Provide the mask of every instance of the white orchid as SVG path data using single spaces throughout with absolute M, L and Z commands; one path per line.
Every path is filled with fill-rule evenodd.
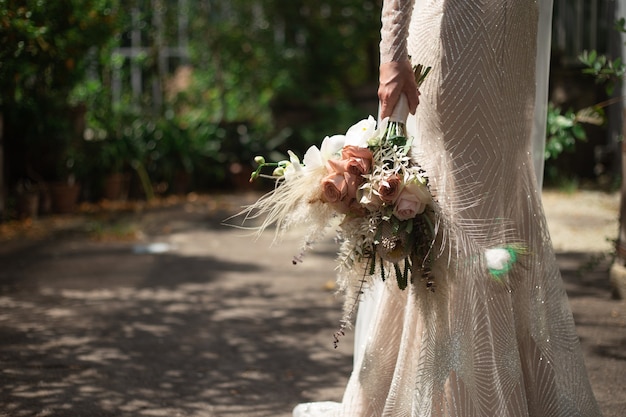
M 377 122 L 371 115 L 368 118 L 360 121 L 347 130 L 345 144 L 347 146 L 368 147 L 370 140 L 376 136 L 377 132 Z
M 322 142 L 320 148 L 313 146 L 310 147 L 305 154 L 303 159 L 304 165 L 306 171 L 311 171 L 324 166 L 329 159 L 337 159 L 345 143 L 346 139 L 345 135 L 333 135 L 335 136 L 326 137 Z
M 325 160 L 334 159 L 340 154 L 341 150 L 345 145 L 346 139 L 346 135 L 332 135 L 334 136 L 327 137 L 323 140 L 320 149 L 322 155 Z
M 288 181 L 300 175 L 303 171 L 303 167 L 299 159 L 295 153 L 290 150 L 288 152 L 290 159 L 289 161 L 285 163 L 283 174 L 286 180 Z

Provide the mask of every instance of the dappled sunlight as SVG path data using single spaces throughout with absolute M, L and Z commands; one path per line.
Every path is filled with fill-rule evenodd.
M 102 349 L 92 349 L 87 353 L 82 355 L 78 355 L 77 358 L 82 361 L 89 362 L 93 362 L 101 364 L 113 363 L 118 361 L 129 360 L 131 357 L 123 353 L 119 349 L 113 348 L 104 348 Z
M 288 246 L 270 258 L 262 250 L 258 259 L 250 255 L 249 244 L 240 240 L 237 252 L 231 249 L 236 241 L 223 240 L 220 250 L 208 249 L 201 237 L 191 233 L 192 237 L 181 241 L 177 249 L 161 254 L 134 254 L 131 245 L 88 243 L 78 245 L 62 242 L 29 254 L 28 268 L 19 268 L 16 262 L 9 262 L 3 276 L 11 276 L 13 285 L 4 289 L 0 298 L 0 377 L 4 386 L 0 398 L 10 416 L 51 415 L 153 416 L 288 416 L 295 403 L 312 399 L 329 387 L 342 388 L 351 370 L 350 336 L 339 350 L 332 349 L 332 336 L 340 317 L 340 301 L 324 288 L 328 273 L 332 274 L 332 256 L 312 254 L 305 269 L 291 266 Z M 201 257 L 184 251 L 186 247 L 205 248 Z M 299 275 L 308 273 L 317 268 L 318 273 L 303 280 Z

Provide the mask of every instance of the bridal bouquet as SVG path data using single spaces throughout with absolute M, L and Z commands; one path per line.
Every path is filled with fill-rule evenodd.
M 422 167 L 411 158 L 412 138 L 407 135 L 405 125 L 408 109 L 405 95 L 401 97 L 393 116 L 378 123 L 373 117 L 360 121 L 349 128 L 345 134 L 326 137 L 319 146 L 311 146 L 301 158 L 289 150 L 289 159 L 278 162 L 266 162 L 262 156 L 255 158 L 258 167 L 251 177 L 251 181 L 259 177 L 268 177 L 277 181 L 275 189 L 244 210 L 244 221 L 259 218 L 264 219 L 257 229 L 259 233 L 271 225 L 276 225 L 277 235 L 294 225 L 307 225 L 301 252 L 292 259 L 294 264 L 301 262 L 303 253 L 332 225 L 336 225 L 338 237 L 341 243 L 338 256 L 338 285 L 343 292 L 354 295 L 356 299 L 344 318 L 344 324 L 349 319 L 363 288 L 375 277 L 386 279 L 393 277 L 402 291 L 410 281 L 419 276 L 432 291 L 433 281 L 430 275 L 437 224 L 435 202 L 430 192 L 428 176 Z M 428 72 L 429 68 L 418 67 L 416 78 L 419 84 Z
M 435 234 L 432 206 L 433 200 L 428 188 L 428 179 L 423 169 L 410 158 L 411 138 L 407 137 L 403 122 L 384 120 L 378 125 L 371 116 L 349 128 L 346 134 L 326 137 L 319 148 L 315 146 L 310 147 L 301 161 L 293 152 L 289 152 L 290 160 L 267 164 L 262 157 L 257 157 L 258 168 L 252 175 L 253 179 L 261 175 L 263 168 L 274 167 L 271 177 L 279 180 L 277 188 L 246 210 L 255 216 L 263 213 L 267 215 L 263 228 L 271 223 L 277 223 L 282 227 L 300 222 L 309 223 L 314 232 L 305 239 L 305 249 L 314 240 L 313 235 L 327 227 L 334 220 L 338 221 L 338 234 L 342 243 L 339 254 L 339 271 L 347 278 L 355 271 L 365 277 L 379 274 L 384 280 L 392 271 L 400 289 L 406 288 L 411 269 L 416 267 L 426 273 L 430 258 L 429 254 Z M 296 256 L 294 263 L 300 261 L 302 257 Z

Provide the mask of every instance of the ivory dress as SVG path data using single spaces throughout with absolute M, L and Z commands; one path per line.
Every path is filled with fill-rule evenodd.
M 417 279 L 403 292 L 391 280 L 374 285 L 357 324 L 359 342 L 355 354 L 355 366 L 341 403 L 303 403 L 294 410 L 295 417 L 592 417 L 601 415 L 589 384 L 578 339 L 545 222 L 531 149 L 535 103 L 535 65 L 540 2 L 529 0 L 420 0 L 415 9 L 413 0 L 385 0 L 383 5 L 381 62 L 398 61 L 410 54 L 412 61 L 433 67 L 423 86 L 416 116 L 407 126 L 416 139 L 413 154 L 426 170 L 432 191 L 450 226 L 433 270 L 434 291 Z M 496 280 L 485 267 L 484 250 L 512 245 L 523 252 L 506 275 Z

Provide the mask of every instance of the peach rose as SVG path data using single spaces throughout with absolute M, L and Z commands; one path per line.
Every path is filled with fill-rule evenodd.
M 386 203 L 390 204 L 394 202 L 398 196 L 402 187 L 402 181 L 400 177 L 396 175 L 393 175 L 385 179 L 380 182 L 378 190 L 381 200 Z
M 426 186 L 415 182 L 413 182 L 406 185 L 396 200 L 393 212 L 394 216 L 400 220 L 407 220 L 413 218 L 417 215 L 423 213 L 430 199 Z
M 325 177 L 322 181 L 322 198 L 326 203 L 334 204 L 339 202 L 344 199 L 348 192 L 348 185 L 345 180 L 345 176 L 341 173 L 332 173 Z
M 328 160 L 326 164 L 327 170 L 330 174 L 342 174 L 348 170 L 348 166 L 347 162 L 349 161 L 342 159 L 330 159 L 332 160 Z
M 354 175 L 349 172 L 344 172 L 344 178 L 348 188 L 346 198 L 351 200 L 355 200 L 357 196 L 357 192 L 359 187 L 360 187 L 364 180 L 361 175 Z
M 371 152 L 368 148 L 364 148 L 353 146 L 345 146 L 342 150 L 342 159 L 347 161 L 347 165 L 346 170 L 355 175 L 363 175 L 370 172 L 373 161 L 373 156 Z
M 334 209 L 341 213 L 355 212 L 353 213 L 361 212 L 362 208 L 356 198 L 357 192 L 362 180 L 361 176 L 356 177 L 347 172 L 342 173 L 330 173 L 322 182 L 322 200 L 332 205 Z

